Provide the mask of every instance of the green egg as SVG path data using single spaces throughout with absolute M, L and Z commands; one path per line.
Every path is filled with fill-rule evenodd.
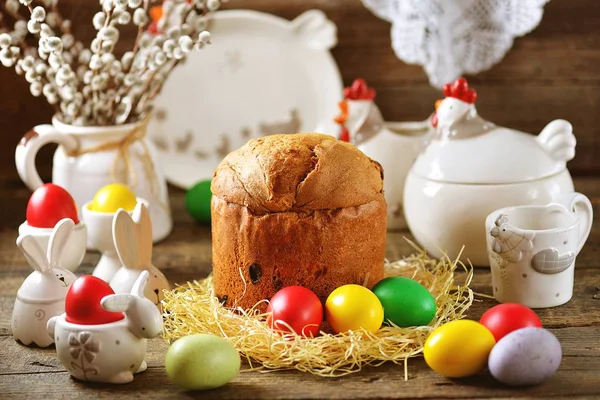
M 194 219 L 201 222 L 210 223 L 211 219 L 211 201 L 212 193 L 210 188 L 211 184 L 211 180 L 204 180 L 197 183 L 187 191 L 185 198 L 185 206 L 187 210 Z
M 421 326 L 428 325 L 435 318 L 436 308 L 435 299 L 425 287 L 419 283 L 411 279 L 403 277 L 389 277 L 380 281 L 374 286 L 372 290 L 380 301 L 384 309 L 384 321 L 390 321 L 400 327 Z
M 168 377 L 176 384 L 188 390 L 204 390 L 217 388 L 226 384 L 236 376 L 241 366 L 241 358 L 234 346 L 224 339 L 213 335 L 205 334 L 198 334 L 183 337 L 174 342 L 169 348 L 166 354 L 165 367 Z

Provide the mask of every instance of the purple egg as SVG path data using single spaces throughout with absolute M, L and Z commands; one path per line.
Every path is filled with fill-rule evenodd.
M 521 386 L 539 384 L 554 374 L 560 365 L 562 354 L 561 346 L 555 335 L 544 328 L 530 327 L 516 330 L 503 337 L 493 348 L 488 359 L 488 367 L 493 377 L 499 381 L 508 385 Z

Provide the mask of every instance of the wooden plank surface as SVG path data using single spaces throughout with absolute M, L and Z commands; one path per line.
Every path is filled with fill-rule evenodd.
M 29 192 L 17 181 L 0 181 L 0 292 L 0 398 L 97 398 L 152 399 L 156 398 L 253 399 L 345 398 L 349 399 L 376 398 L 512 399 L 519 398 L 600 398 L 600 349 L 597 344 L 600 336 L 600 300 L 593 299 L 600 282 L 598 263 L 600 256 L 600 178 L 576 178 L 575 183 L 577 190 L 589 196 L 593 203 L 596 214 L 592 235 L 577 260 L 574 298 L 566 305 L 551 309 L 538 310 L 541 320 L 561 341 L 564 357 L 557 374 L 542 385 L 529 388 L 510 388 L 497 383 L 486 372 L 467 379 L 444 379 L 429 369 L 421 358 L 409 360 L 409 381 L 404 381 L 403 367 L 392 364 L 376 368 L 368 368 L 356 374 L 340 378 L 322 378 L 294 371 L 268 372 L 242 372 L 225 387 L 206 392 L 189 393 L 171 384 L 164 370 L 164 356 L 168 345 L 159 338 L 150 341 L 147 357 L 149 370 L 136 376 L 134 383 L 123 385 L 84 384 L 71 379 L 56 357 L 53 349 L 31 349 L 18 344 L 11 336 L 9 322 L 16 291 L 30 270 L 14 244 L 16 228 L 22 221 Z M 210 273 L 210 229 L 194 223 L 184 210 L 182 191 L 170 187 L 175 227 L 173 234 L 155 247 L 154 262 L 173 283 L 182 284 L 193 279 L 199 279 Z M 407 232 L 389 232 L 387 257 L 394 260 L 412 251 L 403 237 L 411 238 Z M 471 287 L 478 293 L 491 294 L 489 269 L 476 268 Z M 479 297 L 467 314 L 468 318 L 478 319 L 486 309 L 496 304 L 493 300 Z M 99 257 L 97 253 L 88 253 L 77 274 L 90 273 Z
M 489 70 L 468 78 L 479 93 L 478 110 L 482 116 L 498 124 L 537 134 L 551 119 L 562 118 L 572 121 L 579 144 L 576 157 L 569 165 L 574 173 L 589 174 L 600 173 L 600 158 L 594 156 L 600 152 L 600 126 L 595 119 L 600 103 L 600 2 L 593 0 L 552 0 L 546 5 L 543 19 L 538 27 L 531 33 L 515 40 L 514 46 L 502 61 Z M 429 84 L 422 67 L 404 63 L 395 56 L 391 47 L 390 24 L 376 17 L 357 0 L 332 1 L 320 0 L 230 0 L 225 9 L 253 9 L 292 19 L 304 11 L 314 8 L 322 9 L 338 28 L 338 44 L 332 51 L 345 84 L 360 76 L 378 90 L 377 102 L 387 120 L 411 121 L 425 119 L 433 110 L 433 103 L 441 94 Z M 14 148 L 22 135 L 34 125 L 49 122 L 52 112 L 42 99 L 32 99 L 25 81 L 6 68 L 0 68 L 0 120 L 4 146 L 0 146 L 0 167 L 16 177 L 16 172 L 13 166 Z M 99 6 L 95 0 L 61 0 L 60 4 L 65 14 L 74 20 L 76 36 L 88 43 L 94 35 L 89 21 Z M 40 153 L 40 167 L 48 174 L 53 147 L 49 146 Z M 122 39 L 125 43 L 129 35 L 124 34 Z

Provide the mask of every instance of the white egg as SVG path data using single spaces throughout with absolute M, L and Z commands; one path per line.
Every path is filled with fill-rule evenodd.
M 561 346 L 557 338 L 549 331 L 542 328 L 530 327 L 520 329 L 510 333 L 497 342 L 490 354 L 488 360 L 488 366 L 491 374 L 499 381 L 506 384 L 515 386 L 534 385 L 542 382 L 554 374 L 560 365 L 562 354 Z

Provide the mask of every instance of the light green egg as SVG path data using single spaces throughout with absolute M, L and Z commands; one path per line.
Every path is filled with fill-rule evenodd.
M 188 390 L 204 390 L 217 388 L 226 384 L 236 376 L 241 366 L 241 359 L 237 350 L 227 341 L 219 337 L 206 334 L 197 334 L 183 337 L 174 342 L 167 351 L 165 363 L 166 373 L 174 383 Z

